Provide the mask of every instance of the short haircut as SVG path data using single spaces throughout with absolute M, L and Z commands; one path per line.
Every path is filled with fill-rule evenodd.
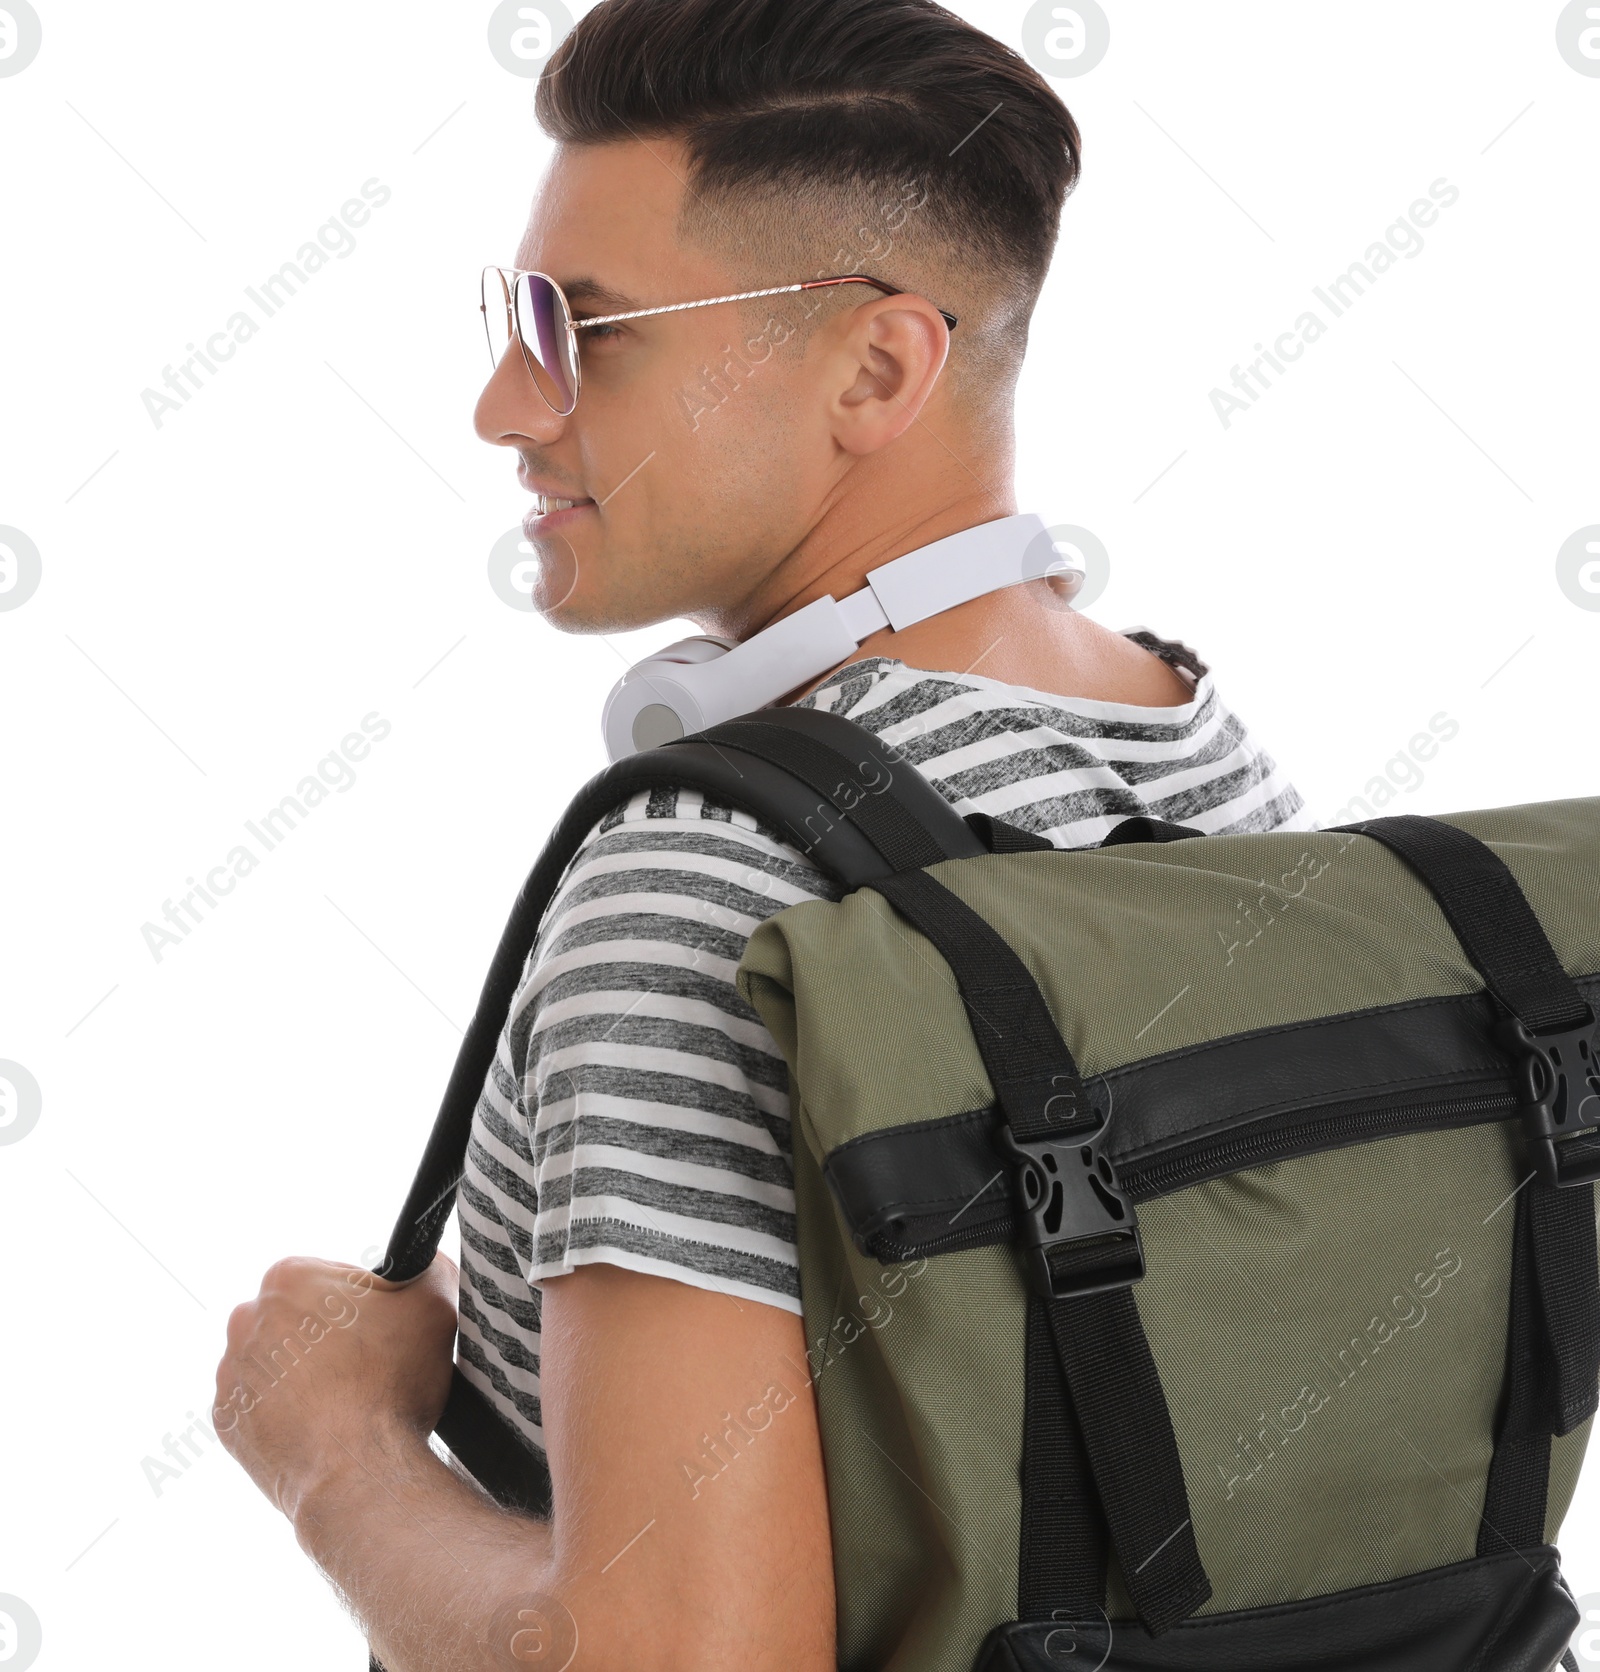
M 539 124 L 557 142 L 584 145 L 671 136 L 685 143 L 691 169 L 686 211 L 701 223 L 727 203 L 765 204 L 740 240 L 761 247 L 784 235 L 844 224 L 875 197 L 918 181 L 927 189 L 902 252 L 913 278 L 924 268 L 959 276 L 965 298 L 989 302 L 990 323 L 1011 333 L 1011 350 L 997 356 L 1013 370 L 1058 237 L 1062 205 L 1078 180 L 1081 153 L 1078 126 L 1046 80 L 1013 50 L 930 0 L 603 0 L 580 21 L 548 64 L 537 88 Z M 822 275 L 809 272 L 773 274 L 773 283 Z M 972 342 L 984 362 L 998 358 Z

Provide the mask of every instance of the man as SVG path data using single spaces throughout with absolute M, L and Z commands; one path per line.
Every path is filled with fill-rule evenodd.
M 800 853 L 749 817 L 689 793 L 656 792 L 601 821 L 547 914 L 480 1103 L 461 1196 L 460 1364 L 529 1446 L 547 1451 L 556 1507 L 550 1524 L 502 1513 L 427 1447 L 449 1383 L 458 1276 L 447 1259 L 405 1291 L 319 1261 L 285 1261 L 232 1319 L 218 1396 L 228 1442 L 359 1616 L 390 1672 L 512 1665 L 814 1672 L 837 1664 L 827 1490 L 798 1297 L 786 1071 L 775 1043 L 732 983 L 752 928 L 786 904 L 838 894 Z M 680 618 L 739 641 L 828 593 L 842 599 L 886 560 L 1014 513 L 1012 399 L 1031 317 L 1078 168 L 1078 131 L 1055 95 L 1016 55 L 926 0 L 604 0 L 580 24 L 544 73 L 537 113 L 559 145 L 514 264 L 557 281 L 579 320 L 581 399 L 512 341 L 478 403 L 479 435 L 517 453 L 521 483 L 542 499 L 527 527 L 543 558 L 537 601 L 558 627 L 598 633 Z M 1218 699 L 1205 664 L 1183 646 L 1097 627 L 1040 579 L 980 598 L 899 632 L 884 629 L 798 699 L 851 715 L 902 749 L 962 811 L 987 811 L 1076 847 L 1143 810 L 1213 832 L 1307 826 L 1301 798 Z M 264 1393 L 250 1379 L 287 1335 L 354 1291 L 360 1317 L 323 1335 Z M 877 281 L 740 301 L 742 293 L 864 273 Z M 590 328 L 583 320 L 709 302 Z

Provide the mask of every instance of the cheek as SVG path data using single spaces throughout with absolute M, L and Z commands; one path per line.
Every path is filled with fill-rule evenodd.
M 809 529 L 812 519 L 808 513 L 821 497 L 822 486 L 801 458 L 793 427 L 756 400 L 756 391 L 750 390 L 748 405 L 738 412 L 727 414 L 728 422 L 685 455 L 680 481 L 690 498 L 686 509 L 712 524 L 706 531 L 720 544 L 742 553 L 774 546 L 791 550 Z
M 583 602 L 589 611 L 636 615 L 641 573 L 650 572 L 664 604 L 676 608 L 738 595 L 746 589 L 750 562 L 792 550 L 811 528 L 834 478 L 828 474 L 833 451 L 825 428 L 807 424 L 795 384 L 799 364 L 789 351 L 777 351 L 759 365 L 747 360 L 737 388 L 723 380 L 724 396 L 718 401 L 697 374 L 709 362 L 685 349 L 653 366 L 647 392 L 641 379 L 581 408 L 585 482 L 592 494 L 605 500 L 602 541 L 585 566 L 595 589 Z M 679 397 L 691 389 L 696 392 L 698 422 L 689 423 Z M 685 366 L 695 374 L 692 383 L 673 380 Z

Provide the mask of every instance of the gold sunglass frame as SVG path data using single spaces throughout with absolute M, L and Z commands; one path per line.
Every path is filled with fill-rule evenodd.
M 536 270 L 506 269 L 490 265 L 481 270 L 480 305 L 493 364 L 497 366 L 513 336 L 520 347 L 529 375 L 543 400 L 557 416 L 568 417 L 575 411 L 581 392 L 581 365 L 576 332 L 585 329 L 739 301 L 791 294 L 851 284 L 866 284 L 888 297 L 907 293 L 865 273 L 835 276 L 728 295 L 575 320 L 564 290 L 552 277 Z M 552 375 L 529 349 L 520 314 L 521 279 L 538 278 L 548 284 L 559 306 L 559 323 L 565 330 L 572 375 L 571 404 L 563 410 L 552 400 L 543 383 Z M 491 272 L 500 278 L 508 321 L 502 346 L 497 353 L 489 306 L 488 282 Z M 959 323 L 957 317 L 943 309 L 937 310 L 952 333 Z

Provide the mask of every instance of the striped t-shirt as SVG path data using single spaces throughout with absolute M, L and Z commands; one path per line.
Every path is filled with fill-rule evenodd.
M 840 890 L 769 826 L 695 791 L 644 791 L 600 821 L 571 862 L 532 949 L 476 1113 L 458 1204 L 461 1237 L 459 1365 L 533 1448 L 543 1449 L 539 1391 L 540 1282 L 598 1260 L 800 1312 L 787 1069 L 776 1042 L 733 983 L 748 937 L 763 920 L 795 902 L 840 898 Z M 1144 812 L 1211 833 L 1312 828 L 1300 794 L 1216 695 L 1209 669 L 1186 647 L 1135 628 L 1127 635 L 1177 668 L 1194 693 L 1184 705 L 1153 707 L 1062 697 L 977 676 L 925 671 L 876 657 L 844 667 L 799 703 L 851 716 L 902 752 L 963 813 L 984 812 L 1041 834 L 1063 849 L 1095 845 L 1123 818 Z

